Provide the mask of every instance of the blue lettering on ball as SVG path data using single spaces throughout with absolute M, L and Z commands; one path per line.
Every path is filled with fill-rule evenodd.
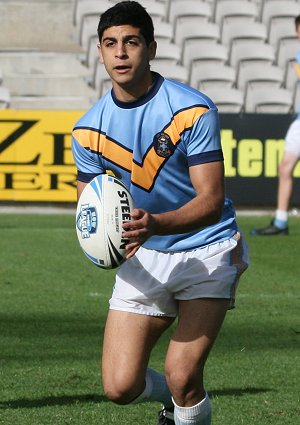
M 96 208 L 91 206 L 88 205 L 90 204 L 83 204 L 82 206 L 81 204 L 81 209 L 79 214 L 77 218 L 77 227 L 81 233 L 82 240 L 90 237 L 90 235 L 96 233 L 97 229 L 97 221 L 98 223 Z

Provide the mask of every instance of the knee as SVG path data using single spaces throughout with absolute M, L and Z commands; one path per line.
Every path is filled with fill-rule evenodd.
M 123 405 L 128 404 L 126 395 L 127 393 L 116 387 L 110 386 L 103 387 L 104 393 L 107 398 L 111 401 L 117 404 Z
M 180 368 L 175 368 L 177 369 L 166 369 L 166 379 L 171 392 L 173 396 L 180 395 L 182 397 L 184 393 L 185 393 L 189 385 L 190 380 L 187 373 Z
M 133 383 L 130 379 L 126 379 L 126 377 L 120 377 L 117 379 L 111 377 L 111 379 L 103 379 L 102 384 L 104 393 L 107 398 L 111 401 L 117 404 L 124 405 L 131 403 L 134 399 L 138 397 L 138 395 L 142 392 L 143 388 L 136 383 Z
M 283 160 L 280 164 L 279 167 L 279 174 L 280 178 L 285 179 L 290 178 L 292 173 L 292 170 L 290 166 L 287 162 Z
M 203 368 L 198 366 L 190 367 L 184 366 L 186 367 L 178 367 L 178 364 L 177 367 L 171 367 L 166 368 L 166 377 L 169 388 L 171 392 L 176 403 L 180 405 L 180 406 L 184 406 L 188 404 L 190 400 L 199 397 L 199 390 L 202 396 L 205 392 L 203 385 Z
M 109 384 L 103 384 L 103 390 L 106 397 L 111 401 L 117 404 L 124 405 L 130 403 L 131 399 L 130 398 L 130 389 L 123 385 L 115 385 L 111 383 Z

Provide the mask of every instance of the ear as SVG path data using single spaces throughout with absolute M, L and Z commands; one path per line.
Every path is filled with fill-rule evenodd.
M 99 42 L 97 45 L 98 51 L 99 61 L 102 65 L 104 62 L 102 52 L 101 44 Z
M 148 47 L 148 56 L 149 60 L 151 60 L 155 58 L 156 54 L 157 45 L 156 41 L 151 41 Z

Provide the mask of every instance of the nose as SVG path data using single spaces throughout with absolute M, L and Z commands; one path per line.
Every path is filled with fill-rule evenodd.
M 116 55 L 116 57 L 120 58 L 125 57 L 127 56 L 126 47 L 124 43 L 121 42 L 117 44 Z

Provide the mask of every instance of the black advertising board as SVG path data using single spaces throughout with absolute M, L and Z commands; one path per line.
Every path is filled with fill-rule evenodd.
M 284 150 L 284 141 L 288 127 L 296 117 L 295 115 L 257 114 L 220 114 L 220 122 L 222 143 L 225 159 L 225 171 L 226 193 L 234 202 L 235 206 L 270 207 L 276 207 L 278 179 L 278 167 Z M 297 164 L 294 174 L 294 191 L 291 206 L 300 205 L 300 163 Z

